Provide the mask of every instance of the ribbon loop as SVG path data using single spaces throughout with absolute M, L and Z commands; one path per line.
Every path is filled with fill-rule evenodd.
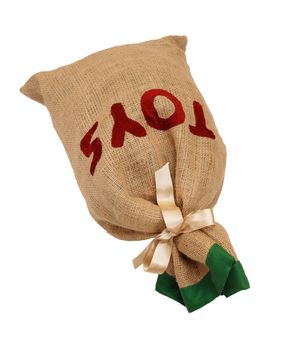
M 175 204 L 173 183 L 171 177 L 169 169 L 169 163 L 166 163 L 165 165 L 155 172 L 156 191 L 157 201 L 160 208 L 166 227 L 161 233 L 155 236 L 155 237 L 148 245 L 133 261 L 134 268 L 136 268 L 143 264 L 144 271 L 158 274 L 162 274 L 166 270 L 169 263 L 172 252 L 173 239 L 174 237 L 183 233 L 189 233 L 211 225 L 215 225 L 215 223 L 212 209 L 209 208 L 195 211 L 189 214 L 183 218 L 180 208 Z

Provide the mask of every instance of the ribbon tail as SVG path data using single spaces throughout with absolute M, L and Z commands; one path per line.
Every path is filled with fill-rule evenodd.
M 137 257 L 133 259 L 134 268 L 138 268 L 141 265 L 143 265 L 143 269 L 145 272 L 149 272 L 157 274 L 162 274 L 166 270 L 169 263 L 172 251 L 172 239 L 167 240 L 163 241 L 158 239 L 154 239 Z
M 133 259 L 133 265 L 135 269 L 137 268 L 141 265 L 142 265 L 145 259 L 146 255 L 147 254 L 149 249 L 150 249 L 150 246 L 152 242 L 150 244 L 146 246 L 146 247 L 138 256 Z

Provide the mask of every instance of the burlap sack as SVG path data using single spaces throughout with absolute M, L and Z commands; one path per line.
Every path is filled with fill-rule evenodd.
M 45 105 L 50 113 L 55 128 L 65 148 L 75 173 L 78 184 L 92 216 L 107 232 L 120 239 L 127 240 L 141 240 L 155 237 L 166 227 L 156 199 L 154 173 L 168 161 L 174 187 L 176 204 L 181 210 L 184 216 L 199 209 L 213 208 L 219 197 L 224 177 L 226 150 L 207 105 L 192 78 L 185 58 L 186 36 L 169 36 L 161 39 L 130 45 L 119 46 L 95 53 L 74 63 L 49 71 L 40 72 L 32 76 L 20 90 L 25 95 Z M 167 271 L 158 276 L 156 287 L 157 291 L 184 304 L 190 313 L 222 294 L 227 296 L 249 287 L 248 281 L 235 253 L 225 230 L 221 225 L 217 224 L 194 232 L 180 235 L 174 238 L 171 258 Z

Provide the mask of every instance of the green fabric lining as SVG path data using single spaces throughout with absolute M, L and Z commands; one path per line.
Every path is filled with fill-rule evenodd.
M 250 285 L 245 273 L 245 272 L 240 261 L 236 261 L 233 265 L 231 269 L 230 273 L 224 288 L 223 291 L 223 296 L 224 294 L 227 298 L 228 297 L 238 292 L 238 291 L 245 290 L 250 288 Z
M 179 288 L 176 278 L 165 272 L 158 276 L 155 289 L 158 292 L 186 306 L 188 312 L 192 312 L 204 306 L 215 299 L 220 295 L 224 295 L 228 297 L 242 290 L 248 289 L 250 285 L 240 261 L 235 261 L 234 257 L 227 252 L 218 244 L 214 244 L 209 250 L 205 264 L 209 267 L 209 271 L 200 281 L 193 285 L 182 288 Z
M 186 305 L 185 304 L 181 295 L 180 289 L 176 280 L 175 277 L 172 276 L 165 272 L 163 274 L 159 275 L 158 276 L 155 289 L 160 293 L 182 304 L 182 305 Z
M 221 294 L 223 290 L 231 269 L 235 261 L 234 257 L 225 251 L 222 247 L 215 243 L 210 249 L 207 256 L 205 263 L 209 268 L 210 277 L 219 295 Z
M 204 306 L 215 299 L 219 295 L 211 279 L 211 274 L 207 273 L 199 282 L 192 286 L 188 286 L 180 289 L 181 294 L 188 312 L 194 311 Z

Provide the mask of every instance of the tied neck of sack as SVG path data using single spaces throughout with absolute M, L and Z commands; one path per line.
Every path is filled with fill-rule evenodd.
M 184 217 L 183 216 L 180 208 L 175 204 L 173 183 L 171 177 L 169 169 L 169 163 L 166 163 L 165 165 L 155 172 L 155 178 L 157 202 L 160 208 L 166 227 L 161 233 L 156 235 L 152 241 L 147 246 L 133 261 L 134 268 L 136 268 L 143 264 L 144 271 L 159 274 L 161 274 L 165 272 L 168 266 L 172 252 L 173 238 L 184 233 L 193 233 L 198 230 L 215 224 L 212 208 L 201 209 L 190 213 Z

